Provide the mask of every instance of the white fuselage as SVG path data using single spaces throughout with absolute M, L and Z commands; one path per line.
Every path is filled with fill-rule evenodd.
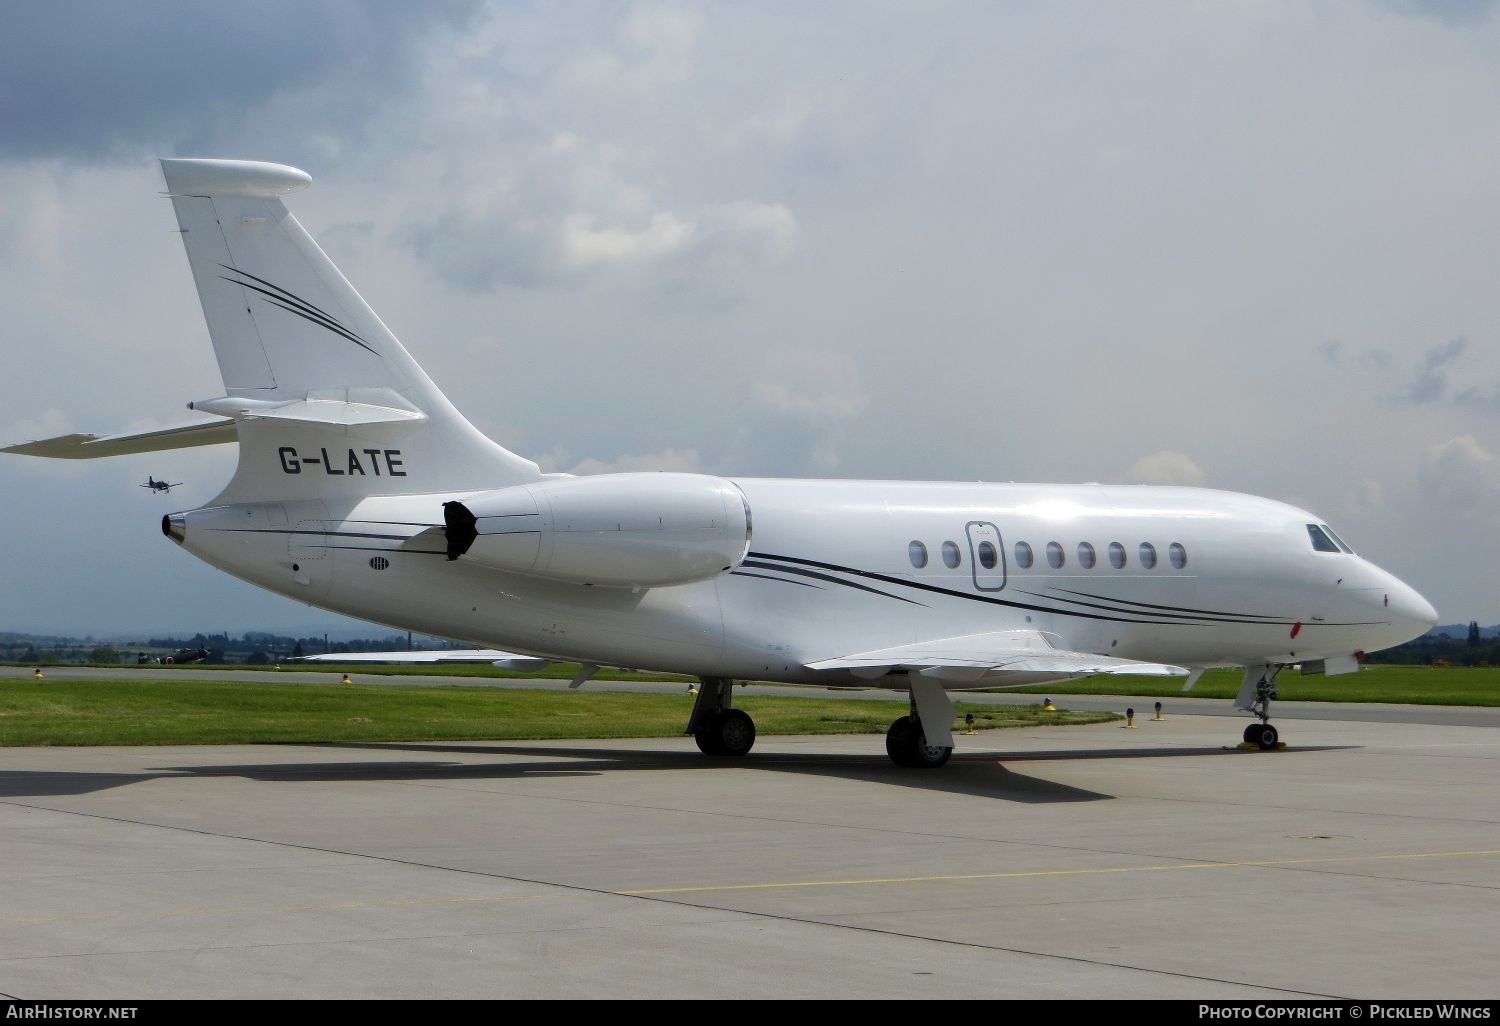
M 178 514 L 173 538 L 216 567 L 273 591 L 358 618 L 488 646 L 559 659 L 713 677 L 870 686 L 883 683 L 808 667 L 810 663 L 919 641 L 1012 629 L 1041 630 L 1066 649 L 1181 666 L 1272 664 L 1351 657 L 1419 636 L 1436 619 L 1430 604 L 1400 580 L 1349 551 L 1318 551 L 1308 528 L 1320 519 L 1290 505 L 1246 495 L 1204 489 L 1130 486 L 729 479 L 741 492 L 752 523 L 747 550 L 738 564 L 704 580 L 665 586 L 598 585 L 511 572 L 446 556 L 442 494 L 234 503 Z M 993 687 L 1036 679 L 1020 674 L 971 686 Z M 591 528 L 593 544 L 609 546 L 610 534 Z

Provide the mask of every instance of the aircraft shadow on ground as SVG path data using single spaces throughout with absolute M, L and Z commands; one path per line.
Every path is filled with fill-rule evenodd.
M 386 743 L 328 743 L 298 747 L 366 752 L 495 756 L 504 761 L 444 762 L 413 760 L 277 763 L 166 767 L 143 773 L 0 771 L 0 799 L 81 795 L 151 780 L 236 777 L 273 783 L 440 780 L 493 780 L 593 776 L 622 771 L 669 770 L 680 772 L 769 771 L 910 787 L 932 792 L 1036 804 L 1112 800 L 1114 796 L 1066 785 L 1014 770 L 1009 764 L 1105 759 L 1196 758 L 1242 754 L 1233 748 L 1123 749 L 1087 749 L 1038 752 L 978 752 L 956 755 L 947 766 L 937 770 L 901 769 L 889 763 L 883 754 L 764 753 L 735 760 L 711 759 L 692 751 L 637 748 L 608 750 L 566 744 L 492 745 L 390 742 Z M 1292 748 L 1276 754 L 1336 750 L 1350 746 Z

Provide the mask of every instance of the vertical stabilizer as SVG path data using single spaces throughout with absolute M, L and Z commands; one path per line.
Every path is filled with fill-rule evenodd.
M 462 417 L 286 208 L 280 197 L 312 184 L 306 172 L 279 164 L 232 160 L 165 159 L 161 162 L 227 394 L 198 408 L 236 418 L 241 451 L 239 471 L 225 496 L 265 494 L 352 496 L 500 486 L 539 479 L 539 468 L 487 439 Z

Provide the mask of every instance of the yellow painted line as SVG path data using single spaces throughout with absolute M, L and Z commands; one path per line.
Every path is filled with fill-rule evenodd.
M 612 893 L 637 896 L 713 892 L 947 882 L 1164 872 L 1186 870 L 1256 868 L 1360 862 L 1498 856 L 1500 849 L 1353 856 L 1204 863 L 1184 863 L 1128 867 L 1110 867 L 1097 869 L 1051 870 L 813 881 L 796 881 L 623 890 Z

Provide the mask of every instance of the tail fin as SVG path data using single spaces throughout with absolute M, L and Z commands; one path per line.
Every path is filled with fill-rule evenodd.
M 280 197 L 312 183 L 307 173 L 279 164 L 228 160 L 164 159 L 161 163 L 224 382 L 226 396 L 195 404 L 197 408 L 237 419 L 241 465 L 225 496 L 337 497 L 495 487 L 540 479 L 539 468 L 487 439 L 462 417 L 285 207 Z

